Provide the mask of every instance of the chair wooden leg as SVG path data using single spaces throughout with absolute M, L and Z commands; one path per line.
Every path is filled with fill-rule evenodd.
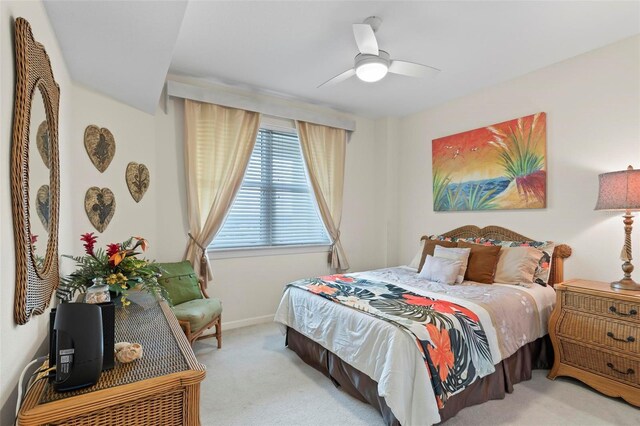
M 179 323 L 185 334 L 189 343 L 191 346 L 193 345 L 194 337 L 192 336 L 190 324 L 188 321 L 185 321 L 179 320 Z
M 217 347 L 219 350 L 222 346 L 222 339 L 221 320 L 221 316 L 217 318 L 216 326 L 215 324 L 216 330 L 215 334 L 217 341 Z
M 197 340 L 206 338 L 211 337 L 215 337 L 217 340 L 217 347 L 219 350 L 222 346 L 222 344 L 221 315 L 218 318 L 214 320 L 206 326 L 194 333 L 191 330 L 190 323 L 187 321 L 178 320 L 191 346 L 193 346 L 193 343 Z M 215 326 L 215 333 L 209 334 L 203 336 L 204 331 L 209 329 Z

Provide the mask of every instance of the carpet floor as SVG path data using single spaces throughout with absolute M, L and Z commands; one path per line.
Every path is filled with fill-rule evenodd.
M 370 406 L 355 399 L 335 387 L 329 379 L 300 360 L 297 355 L 284 346 L 284 337 L 276 324 L 263 324 L 224 332 L 223 349 L 217 350 L 214 337 L 197 342 L 193 347 L 197 357 L 207 368 L 207 376 L 201 386 L 201 420 L 203 425 L 237 426 L 272 425 L 383 425 L 382 416 Z M 443 425 L 581 425 L 640 425 L 640 410 L 619 399 L 606 397 L 575 380 L 568 378 L 559 378 L 554 381 L 546 379 L 547 370 L 534 370 L 533 379 L 516 385 L 514 392 L 502 400 L 497 400 L 464 409 Z

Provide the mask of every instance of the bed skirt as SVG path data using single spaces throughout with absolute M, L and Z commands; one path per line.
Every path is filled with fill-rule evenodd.
M 550 368 L 553 363 L 553 350 L 548 334 L 524 346 L 511 356 L 495 366 L 495 372 L 478 380 L 460 393 L 449 398 L 444 408 L 439 410 L 442 422 L 456 415 L 461 409 L 495 399 L 503 399 L 506 393 L 512 393 L 514 384 L 531 379 L 533 369 Z M 387 425 L 400 425 L 387 405 L 384 398 L 379 396 L 377 390 L 377 382 L 353 367 L 325 348 L 293 329 L 288 327 L 286 341 L 287 346 L 292 350 L 305 362 L 330 378 L 335 385 L 354 397 L 375 407 L 381 414 Z

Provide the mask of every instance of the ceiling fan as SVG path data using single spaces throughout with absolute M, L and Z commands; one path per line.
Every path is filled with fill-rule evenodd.
M 373 16 L 364 20 L 363 24 L 353 24 L 353 31 L 356 43 L 360 52 L 354 59 L 354 67 L 341 73 L 318 86 L 319 87 L 332 85 L 343 81 L 355 75 L 361 80 L 367 82 L 375 82 L 380 80 L 385 77 L 388 72 L 403 75 L 414 77 L 425 77 L 431 75 L 435 75 L 441 71 L 431 66 L 405 61 L 391 59 L 389 54 L 385 51 L 379 49 L 375 34 L 382 22 L 381 18 Z

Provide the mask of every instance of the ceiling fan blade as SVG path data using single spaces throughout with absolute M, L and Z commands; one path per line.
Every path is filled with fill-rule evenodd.
M 373 28 L 368 24 L 353 24 L 353 31 L 356 43 L 361 54 L 367 54 L 378 55 L 378 45 Z
M 389 72 L 413 77 L 422 77 L 435 76 L 442 70 L 429 66 L 415 63 L 404 61 L 397 60 L 393 60 L 390 65 Z
M 318 86 L 318 88 L 319 88 L 323 86 L 330 86 L 341 82 L 355 75 L 355 69 L 352 68 L 330 79 Z

